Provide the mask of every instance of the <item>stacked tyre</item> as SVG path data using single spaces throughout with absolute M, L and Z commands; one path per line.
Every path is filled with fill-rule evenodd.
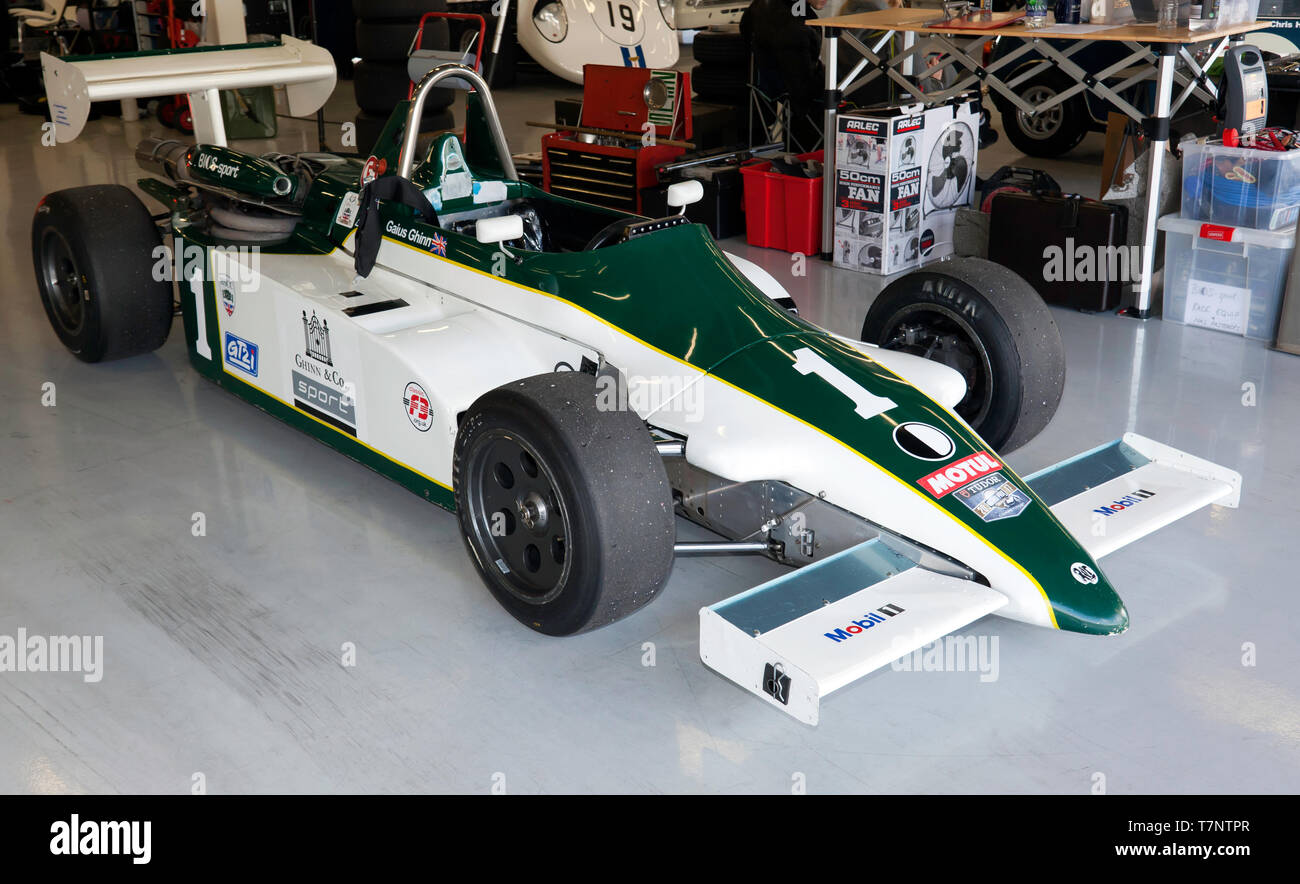
M 692 89 L 702 100 L 722 104 L 741 105 L 747 100 L 749 73 L 749 58 L 748 47 L 740 31 L 700 31 L 694 39 L 694 57 L 698 62 L 692 71 Z
M 428 12 L 446 12 L 446 0 L 352 0 L 356 21 L 357 52 L 360 59 L 354 66 L 353 83 L 356 102 L 360 110 L 356 118 L 357 147 L 360 153 L 367 153 L 375 143 L 397 104 L 407 98 L 410 84 L 407 69 L 407 60 L 419 26 L 420 17 Z M 427 97 L 420 131 L 435 131 L 452 128 L 455 122 L 449 108 L 455 98 L 454 90 L 435 89 Z M 450 48 L 447 20 L 431 20 L 424 26 L 421 48 L 444 50 Z

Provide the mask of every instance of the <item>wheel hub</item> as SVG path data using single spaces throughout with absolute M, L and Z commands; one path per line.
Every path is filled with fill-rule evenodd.
M 517 502 L 517 508 L 522 522 L 528 530 L 535 534 L 545 534 L 549 514 L 545 499 L 536 491 L 530 491 L 526 497 L 521 497 Z
M 966 394 L 954 410 L 972 425 L 977 425 L 991 407 L 993 394 L 992 373 L 989 357 L 978 336 L 958 314 L 940 305 L 931 304 L 912 308 L 892 318 L 880 345 L 884 348 L 906 352 L 943 364 L 959 372 L 966 382 Z

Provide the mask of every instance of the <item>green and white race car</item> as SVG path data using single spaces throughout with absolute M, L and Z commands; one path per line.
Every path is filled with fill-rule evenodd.
M 679 215 L 646 219 L 553 196 L 517 179 L 488 88 L 474 71 L 447 64 L 430 71 L 393 116 L 367 161 L 325 154 L 255 156 L 224 147 L 218 117 L 195 112 L 201 144 L 145 141 L 136 157 L 157 175 L 139 186 L 169 209 L 156 219 L 125 186 L 99 185 L 49 193 L 36 210 L 32 246 L 41 295 L 55 332 L 75 355 L 93 362 L 150 352 L 168 337 L 177 295 L 189 359 L 202 376 L 458 515 L 469 554 L 495 598 L 523 624 L 550 635 L 574 634 L 631 615 L 664 589 L 677 554 L 758 553 L 798 568 L 701 611 L 701 656 L 708 665 L 778 708 L 816 724 L 822 696 L 990 612 L 1052 629 L 1103 635 L 1124 632 L 1129 615 L 1096 559 L 1207 504 L 1237 505 L 1241 478 L 1234 472 L 1133 434 L 1023 479 L 997 453 L 1028 439 L 1050 419 L 1063 384 L 1059 336 L 1046 308 L 1024 281 L 988 262 L 960 258 L 918 271 L 883 292 L 867 319 L 884 349 L 834 335 L 793 314 L 781 287 L 758 267 L 721 251 L 704 228 Z M 298 78 L 299 94 L 328 95 L 323 69 L 299 77 L 315 46 L 286 44 L 167 56 L 165 91 L 191 91 L 196 104 L 225 84 Z M 157 89 L 158 58 L 84 62 L 45 58 L 56 122 L 78 132 L 88 101 Z M 416 127 L 427 90 L 450 81 L 470 88 L 466 143 L 446 133 L 419 150 Z M 677 543 L 677 516 L 720 534 L 716 543 Z M 669 194 L 674 207 L 699 198 L 698 184 L 683 183 Z M 260 74 L 242 58 L 279 52 Z

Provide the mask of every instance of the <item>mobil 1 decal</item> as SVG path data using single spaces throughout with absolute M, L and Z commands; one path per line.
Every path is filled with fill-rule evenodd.
M 890 173 L 889 190 L 889 211 L 895 211 L 919 205 L 920 200 L 921 167 L 913 167 Z
M 877 213 L 882 212 L 884 176 L 852 169 L 837 169 L 836 198 L 838 208 L 849 210 L 857 210 Z
M 359 345 L 355 330 L 347 319 L 307 300 L 287 297 L 280 307 L 280 332 L 283 352 L 288 356 L 284 366 L 289 388 L 289 399 L 296 408 L 348 435 L 366 438 L 359 413 L 358 394 L 361 387 Z

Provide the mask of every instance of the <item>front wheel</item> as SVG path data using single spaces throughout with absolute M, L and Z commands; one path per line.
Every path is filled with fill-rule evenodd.
M 908 274 L 885 287 L 872 305 L 863 326 L 862 339 L 886 349 L 899 350 L 940 362 L 962 373 L 968 391 L 954 409 L 994 450 L 1008 452 L 1025 444 L 1047 426 L 1059 405 L 1065 378 L 1064 351 L 1059 331 L 1040 295 L 1023 279 L 1000 265 L 978 258 L 954 258 Z
M 515 618 L 545 635 L 568 635 L 593 629 L 627 616 L 655 598 L 666 582 L 672 565 L 675 530 L 671 491 L 661 458 L 644 423 L 633 411 L 601 407 L 601 400 L 620 397 L 598 397 L 597 379 L 582 372 L 561 372 L 523 379 L 485 393 L 467 411 L 457 433 L 453 467 L 455 501 L 467 550 L 492 594 Z

